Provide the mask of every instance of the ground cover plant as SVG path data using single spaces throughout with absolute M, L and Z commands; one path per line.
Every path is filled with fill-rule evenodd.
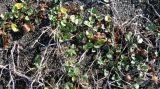
M 1 7 L 0 18 L 0 89 L 142 89 L 158 89 L 160 85 L 159 80 L 160 75 L 159 71 L 160 47 L 160 9 L 159 0 L 139 2 L 135 7 L 143 11 L 134 10 L 136 14 L 132 14 L 130 19 L 124 14 L 120 16 L 119 12 L 125 12 L 125 10 L 118 10 L 115 5 L 120 2 L 116 2 L 104 0 L 95 0 L 87 1 L 79 0 L 75 1 L 67 0 L 66 1 L 54 0 L 43 1 L 35 0 L 12 0 L 9 5 L 5 0 L 1 3 L 6 7 L 6 11 L 2 11 Z

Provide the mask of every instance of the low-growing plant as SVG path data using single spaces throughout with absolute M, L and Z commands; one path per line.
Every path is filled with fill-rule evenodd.
M 0 36 L 2 36 L 2 44 L 4 48 L 8 48 L 11 38 L 9 38 L 10 34 L 16 33 L 23 34 L 20 32 L 24 32 L 23 35 L 34 32 L 42 31 L 42 34 L 44 30 L 39 30 L 42 28 L 47 27 L 51 28 L 50 32 L 44 34 L 52 34 L 48 37 L 49 39 L 53 38 L 53 45 L 51 40 L 49 44 L 43 44 L 39 42 L 41 37 L 46 37 L 42 35 L 39 36 L 36 42 L 39 43 L 37 48 L 35 48 L 39 51 L 46 47 L 43 56 L 40 54 L 36 54 L 36 56 L 33 60 L 33 64 L 36 69 L 41 72 L 37 74 L 35 73 L 36 76 L 34 81 L 38 82 L 40 84 L 46 89 L 51 89 L 49 88 L 53 85 L 48 83 L 52 80 L 44 80 L 51 78 L 50 75 L 52 73 L 46 73 L 47 76 L 41 75 L 42 71 L 49 71 L 53 69 L 48 69 L 50 61 L 58 60 L 62 60 L 60 64 L 63 68 L 59 70 L 62 71 L 64 75 L 57 82 L 57 78 L 55 77 L 57 84 L 52 84 L 57 86 L 62 83 L 62 88 L 67 89 L 78 89 L 83 88 L 90 89 L 95 87 L 99 88 L 99 84 L 101 87 L 102 85 L 107 86 L 110 88 L 116 87 L 116 89 L 122 88 L 124 87 L 132 89 L 138 89 L 145 86 L 145 81 L 151 81 L 147 84 L 151 83 L 156 85 L 160 83 L 159 82 L 157 73 L 158 68 L 155 67 L 159 62 L 160 53 L 158 49 L 159 44 L 151 40 L 158 40 L 160 36 L 158 27 L 155 23 L 151 23 L 144 27 L 139 29 L 134 30 L 130 30 L 130 25 L 124 26 L 115 26 L 113 20 L 116 20 L 111 15 L 107 14 L 101 14 L 96 7 L 87 8 L 87 6 L 79 4 L 78 2 L 71 2 L 65 3 L 61 1 L 57 0 L 53 0 L 53 5 L 51 5 L 51 2 L 43 1 L 39 1 L 38 7 L 34 7 L 28 3 L 34 2 L 31 0 L 26 0 L 28 1 L 21 0 L 21 2 L 17 2 L 11 7 L 11 11 L 4 13 L 0 15 L 1 20 L 0 23 Z M 45 56 L 52 52 L 47 52 L 52 45 L 58 53 L 51 59 Z M 48 63 L 45 67 L 42 63 Z M 60 56 L 61 58 L 55 59 Z M 36 81 L 36 78 L 40 80 Z M 12 35 L 13 37 L 16 35 Z M 107 2 L 107 0 L 104 1 Z M 18 41 L 18 39 L 15 40 Z

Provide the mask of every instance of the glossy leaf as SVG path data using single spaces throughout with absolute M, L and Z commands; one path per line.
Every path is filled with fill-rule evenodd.
M 75 22 L 76 17 L 74 16 L 76 15 L 71 15 L 70 18 L 71 21 L 74 22 Z
M 112 18 L 108 15 L 107 16 L 106 15 L 104 19 L 106 20 L 104 21 L 111 22 L 112 20 Z
M 143 41 L 143 40 L 138 34 L 137 41 L 140 45 Z

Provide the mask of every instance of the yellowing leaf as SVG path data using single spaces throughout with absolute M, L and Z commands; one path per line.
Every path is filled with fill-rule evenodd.
M 108 15 L 107 16 L 106 15 L 104 19 L 106 20 L 104 21 L 111 22 L 112 18 Z
M 12 23 L 11 26 L 11 27 L 14 32 L 18 32 L 20 30 L 18 29 L 16 24 Z
M 63 7 L 62 8 L 61 6 L 60 11 L 65 14 L 67 13 L 67 9 Z
M 23 7 L 23 3 L 16 3 L 15 6 L 17 9 L 21 9 Z

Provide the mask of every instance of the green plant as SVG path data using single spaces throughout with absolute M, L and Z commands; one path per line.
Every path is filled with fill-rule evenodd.
M 64 64 L 65 70 L 67 73 L 69 77 L 71 77 L 73 82 L 77 80 L 78 80 L 79 77 L 81 73 L 80 69 L 80 65 L 78 64 L 73 63 L 70 61 L 68 61 Z
M 65 89 L 74 89 L 77 85 L 82 87 L 86 85 L 88 89 L 90 85 L 94 86 L 94 87 L 99 85 L 97 84 L 103 80 L 108 82 L 109 86 L 115 86 L 120 87 L 125 86 L 132 89 L 138 89 L 144 85 L 144 80 L 150 80 L 154 84 L 158 84 L 158 77 L 156 74 L 158 68 L 155 68 L 155 65 L 159 66 L 159 60 L 160 55 L 159 48 L 159 44 L 157 41 L 160 36 L 158 27 L 156 23 L 149 23 L 142 29 L 137 28 L 136 30 L 130 30 L 131 25 L 129 24 L 123 27 L 123 25 L 115 26 L 112 21 L 112 17 L 108 14 L 101 14 L 96 7 L 86 8 L 88 7 L 83 8 L 83 5 L 79 6 L 74 2 L 68 2 L 67 6 L 59 0 L 53 0 L 54 4 L 55 5 L 51 6 L 45 1 L 40 1 L 38 6 L 36 9 L 27 3 L 31 0 L 25 1 L 21 0 L 21 3 L 15 3 L 12 7 L 10 12 L 7 12 L 0 15 L 1 19 L 0 24 L 0 36 L 2 36 L 2 44 L 5 46 L 9 44 L 9 38 L 10 34 L 17 33 L 21 34 L 22 29 L 26 33 L 34 31 L 37 32 L 43 32 L 43 30 L 39 30 L 44 27 L 50 28 L 48 32 L 44 33 L 45 35 L 49 36 L 49 40 L 53 38 L 53 43 L 47 44 L 47 47 L 54 46 L 55 52 L 57 52 L 56 56 L 52 59 L 48 59 L 48 53 L 46 53 L 46 63 L 52 62 L 54 60 L 58 57 L 63 57 L 58 60 L 64 59 L 59 65 L 63 64 L 64 71 L 62 71 L 65 76 L 61 79 L 66 81 L 57 82 L 59 83 L 63 83 Z M 38 69 L 43 69 L 46 71 L 44 66 L 42 64 L 42 59 L 40 54 L 36 54 L 33 65 Z M 38 48 L 40 44 L 46 47 L 46 46 L 39 42 Z M 151 78 L 147 78 L 149 73 Z M 51 74 L 46 74 L 48 79 L 48 77 Z M 51 32 L 51 36 L 47 34 Z M 68 77 L 72 81 L 68 81 Z M 54 67 L 52 66 L 49 70 L 50 70 Z M 12 36 L 17 36 L 16 34 Z M 50 87 L 47 86 L 46 89 Z M 104 2 L 108 2 L 107 0 Z M 44 36 L 40 36 L 40 38 Z
M 67 57 L 71 57 L 75 55 L 76 55 L 75 46 L 76 45 L 70 45 L 72 46 L 68 49 L 67 49 L 65 53 L 66 53 Z

